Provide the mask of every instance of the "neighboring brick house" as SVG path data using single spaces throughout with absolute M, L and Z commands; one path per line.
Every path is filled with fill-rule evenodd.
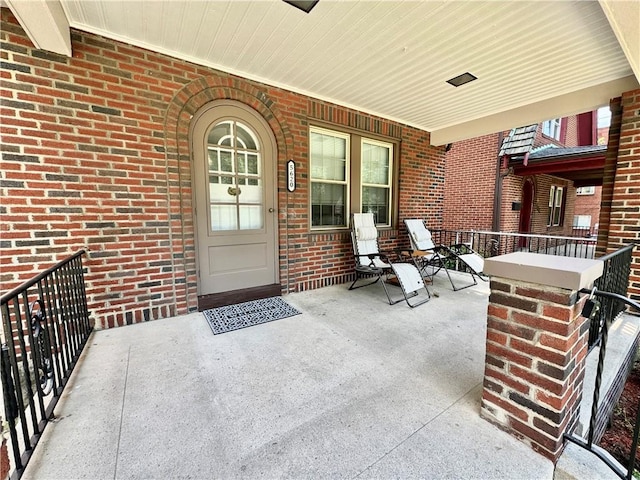
M 553 119 L 540 124 L 527 126 L 463 141 L 452 144 L 446 156 L 445 181 L 445 208 L 442 222 L 445 229 L 483 230 L 558 235 L 572 235 L 576 203 L 576 182 L 601 182 L 601 178 L 579 179 L 577 174 L 550 166 L 576 154 L 573 148 L 582 145 L 592 145 L 596 142 L 595 111 L 560 119 Z M 604 147 L 597 151 L 599 163 L 604 164 Z M 583 167 L 574 163 L 572 169 L 579 170 Z

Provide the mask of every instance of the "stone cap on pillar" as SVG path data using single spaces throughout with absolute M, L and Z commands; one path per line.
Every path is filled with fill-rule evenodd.
M 509 254 L 488 258 L 485 261 L 483 273 L 487 275 L 573 290 L 579 290 L 583 288 L 590 288 L 595 280 L 602 276 L 604 263 L 600 260 L 586 259 L 525 252 L 515 252 Z

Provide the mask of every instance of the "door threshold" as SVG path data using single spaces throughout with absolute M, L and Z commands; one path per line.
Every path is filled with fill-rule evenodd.
M 272 284 L 263 286 L 249 288 L 198 296 L 198 311 L 250 301 L 265 298 L 276 296 L 281 296 L 281 284 Z

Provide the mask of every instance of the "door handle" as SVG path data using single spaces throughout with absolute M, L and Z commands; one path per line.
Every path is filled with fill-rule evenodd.
M 270 208 L 267 210 L 271 213 L 273 213 L 274 212 L 274 208 Z

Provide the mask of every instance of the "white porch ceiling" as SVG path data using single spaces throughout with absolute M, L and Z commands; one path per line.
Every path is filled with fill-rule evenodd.
M 441 144 L 607 105 L 610 98 L 638 87 L 640 64 L 637 47 L 640 2 L 596 1 L 355 1 L 320 0 L 309 15 L 279 0 L 246 1 L 146 0 L 60 0 L 70 26 L 159 52 L 405 123 L 432 132 L 432 144 Z M 456 89 L 445 81 L 466 71 L 479 79 Z M 29 1 L 11 0 L 13 5 Z

